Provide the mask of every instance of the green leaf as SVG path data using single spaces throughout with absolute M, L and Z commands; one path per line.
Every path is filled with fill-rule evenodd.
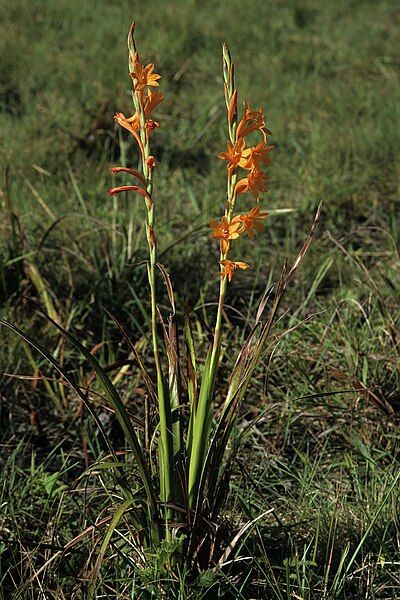
M 79 351 L 83 354 L 98 375 L 108 399 L 115 412 L 117 417 L 135 456 L 143 484 L 145 488 L 152 514 L 152 520 L 156 520 L 158 512 L 155 492 L 152 486 L 147 464 L 132 424 L 125 408 L 118 394 L 104 370 L 93 355 L 77 340 L 68 332 L 66 331 L 39 307 L 37 307 L 44 317 L 54 325 L 74 346 Z M 101 423 L 95 414 L 87 398 L 78 387 L 70 378 L 61 365 L 45 350 L 39 344 L 18 328 L 4 319 L 0 319 L 0 324 L 4 325 L 15 332 L 37 350 L 55 367 L 71 386 L 87 407 L 97 424 L 103 435 L 110 450 L 114 457 L 115 462 L 118 462 L 108 441 L 107 436 Z

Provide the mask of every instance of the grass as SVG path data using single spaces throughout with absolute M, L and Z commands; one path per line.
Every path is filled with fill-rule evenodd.
M 224 145 L 222 81 L 219 44 L 227 40 L 236 58 L 238 88 L 265 107 L 275 146 L 269 209 L 294 208 L 295 213 L 271 213 L 263 240 L 243 257 L 254 267 L 230 288 L 223 368 L 228 374 L 234 360 L 229 351 L 249 325 L 249 303 L 255 306 L 269 279 L 274 280 L 285 257 L 294 257 L 309 228 L 310 216 L 321 198 L 325 203 L 321 230 L 287 297 L 280 330 L 295 328 L 278 343 L 272 362 L 261 362 L 244 404 L 236 433 L 242 437 L 221 534 L 231 540 L 244 524 L 273 509 L 244 533 L 227 562 L 191 579 L 183 571 L 176 582 L 162 569 L 163 555 L 154 558 L 154 568 L 141 573 L 131 561 L 133 536 L 128 519 L 121 518 L 103 554 L 100 549 L 113 514 L 110 508 L 118 498 L 107 471 L 95 462 L 107 452 L 83 406 L 36 354 L 30 354 L 9 332 L 1 330 L 0 372 L 21 376 L 43 375 L 49 380 L 0 379 L 1 460 L 0 493 L 0 598 L 85 598 L 99 555 L 102 559 L 96 590 L 98 598 L 217 598 L 395 598 L 399 597 L 399 345 L 399 171 L 399 90 L 396 36 L 400 15 L 396 2 L 299 2 L 243 3 L 153 2 L 146 6 L 128 2 L 30 2 L 5 0 L 2 6 L 0 90 L 2 240 L 0 246 L 1 315 L 22 326 L 58 355 L 76 381 L 89 381 L 91 372 L 45 323 L 24 297 L 32 298 L 58 314 L 61 322 L 93 348 L 102 365 L 119 365 L 130 357 L 102 305 L 124 321 L 149 365 L 145 273 L 134 265 L 145 257 L 145 237 L 131 214 L 133 201 L 113 203 L 104 192 L 113 183 L 107 167 L 132 151 L 127 139 L 115 130 L 112 118 L 115 109 L 129 110 L 125 47 L 120 40 L 133 18 L 139 23 L 142 57 L 153 57 L 161 71 L 166 99 L 158 115 L 162 124 L 156 153 L 161 162 L 156 184 L 161 193 L 158 221 L 162 225 L 162 262 L 167 265 L 179 294 L 193 308 L 198 344 L 208 337 L 214 308 L 206 305 L 214 297 L 219 277 L 209 275 L 217 259 L 205 222 L 220 213 L 224 191 L 224 171 L 216 156 Z M 133 415 L 143 414 L 143 383 L 130 362 L 117 383 Z M 97 411 L 116 447 L 122 452 L 120 433 L 99 399 Z M 255 429 L 245 432 L 252 418 L 259 418 Z

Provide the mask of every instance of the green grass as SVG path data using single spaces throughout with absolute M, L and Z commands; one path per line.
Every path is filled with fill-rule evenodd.
M 163 264 L 169 269 L 180 301 L 187 300 L 194 313 L 198 345 L 208 335 L 218 281 L 216 249 L 210 241 L 207 220 L 219 216 L 224 199 L 224 168 L 217 155 L 225 145 L 220 47 L 225 40 L 233 53 L 240 98 L 264 106 L 276 149 L 271 168 L 272 182 L 263 206 L 272 210 L 265 233 L 256 245 L 240 246 L 252 269 L 238 276 L 229 290 L 223 373 L 228 373 L 235 358 L 232 352 L 248 328 L 251 314 L 269 279 L 275 280 L 286 257 L 293 258 L 307 234 L 318 201 L 324 200 L 323 222 L 302 268 L 287 294 L 278 332 L 293 328 L 277 345 L 272 362 L 261 362 L 237 423 L 238 438 L 254 417 L 260 420 L 242 439 L 221 532 L 221 545 L 233 537 L 247 521 L 274 509 L 245 533 L 227 563 L 194 577 L 182 572 L 176 582 L 162 569 L 163 555 L 155 557 L 154 568 L 143 572 L 133 563 L 134 537 L 127 518 L 120 521 L 104 555 L 97 584 L 97 598 L 161 598 L 394 599 L 399 597 L 399 367 L 399 188 L 400 122 L 397 36 L 400 12 L 395 0 L 319 2 L 176 2 L 37 1 L 5 0 L 0 7 L 0 131 L 1 240 L 0 245 L 0 316 L 9 318 L 54 351 L 77 382 L 90 378 L 90 369 L 38 316 L 27 297 L 56 310 L 64 324 L 91 348 L 101 342 L 95 353 L 102 364 L 111 365 L 129 357 L 117 331 L 100 307 L 104 306 L 123 320 L 150 367 L 146 318 L 148 298 L 143 267 L 134 266 L 146 256 L 140 199 L 110 199 L 105 191 L 113 182 L 108 168 L 126 157 L 131 166 L 138 160 L 131 144 L 113 127 L 114 110 L 131 111 L 124 36 L 134 18 L 143 59 L 157 63 L 166 99 L 157 114 L 160 123 L 154 152 L 160 163 L 156 176 L 157 215 Z M 0 599 L 84 597 L 118 497 L 106 469 L 84 470 L 107 451 L 80 402 L 35 353 L 29 354 L 20 341 L 2 327 L 0 357 L 0 407 Z M 118 386 L 133 415 L 143 415 L 143 381 L 131 364 Z M 98 409 L 116 448 L 121 449 L 120 434 L 98 399 Z M 50 381 L 27 381 L 8 374 L 32 376 L 39 372 Z M 273 214 L 276 208 L 294 208 L 294 213 Z

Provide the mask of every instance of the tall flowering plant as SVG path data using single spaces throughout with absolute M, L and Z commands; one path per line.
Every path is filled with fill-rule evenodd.
M 210 220 L 211 238 L 219 243 L 220 284 L 213 338 L 202 369 L 199 365 L 187 310 L 182 335 L 178 331 L 172 283 L 166 270 L 157 260 L 157 237 L 155 215 L 157 202 L 153 187 L 153 177 L 157 164 L 151 150 L 151 140 L 159 126 L 153 115 L 163 98 L 154 64 L 144 64 L 140 60 L 135 41 L 135 24 L 132 24 L 128 37 L 129 73 L 132 83 L 133 114 L 127 117 L 119 111 L 114 120 L 134 137 L 140 158 L 140 170 L 123 166 L 111 168 L 114 174 L 125 173 L 132 178 L 132 183 L 108 189 L 110 196 L 129 191 L 144 198 L 145 226 L 149 257 L 147 267 L 151 312 L 151 337 L 155 368 L 154 378 L 146 368 L 134 345 L 121 324 L 117 323 L 141 372 L 150 400 L 157 409 L 156 421 L 147 418 L 146 435 L 135 425 L 118 392 L 105 370 L 83 344 L 50 317 L 45 315 L 85 357 L 93 369 L 121 426 L 135 461 L 141 486 L 132 488 L 126 473 L 126 466 L 115 454 L 87 396 L 51 354 L 13 325 L 1 319 L 2 324 L 14 330 L 46 357 L 68 382 L 92 413 L 108 444 L 112 460 L 108 465 L 115 474 L 122 501 L 107 532 L 100 554 L 104 552 L 114 530 L 125 513 L 129 512 L 137 532 L 138 553 L 137 560 L 145 566 L 147 557 L 168 542 L 174 549 L 167 564 L 203 562 L 207 565 L 218 559 L 220 564 L 233 549 L 232 543 L 223 551 L 216 542 L 217 522 L 226 497 L 232 461 L 226 459 L 232 430 L 239 407 L 261 356 L 275 345 L 278 335 L 271 333 L 283 294 L 309 246 L 319 218 L 318 210 L 309 235 L 291 268 L 284 268 L 278 281 L 268 289 L 261 299 L 249 337 L 238 351 L 236 362 L 231 372 L 222 405 L 215 406 L 216 388 L 224 390 L 217 377 L 223 339 L 222 320 L 226 291 L 237 272 L 248 269 L 249 265 L 237 256 L 234 243 L 242 236 L 252 238 L 263 230 L 268 213 L 260 207 L 260 195 L 267 191 L 269 177 L 263 172 L 271 161 L 272 146 L 268 144 L 269 134 L 262 109 L 253 110 L 247 102 L 240 117 L 238 109 L 238 95 L 234 79 L 234 66 L 227 46 L 223 45 L 223 71 L 228 133 L 227 148 L 218 155 L 226 164 L 226 196 L 223 216 L 216 220 Z M 165 280 L 172 312 L 166 321 L 156 304 L 156 274 Z M 248 141 L 258 135 L 254 146 Z
M 248 269 L 248 263 L 229 259 L 232 242 L 245 232 L 251 237 L 264 228 L 262 221 L 268 216 L 258 205 L 261 192 L 266 191 L 268 179 L 261 168 L 270 163 L 270 152 L 273 147 L 267 145 L 269 132 L 265 125 L 263 110 L 253 110 L 246 104 L 242 119 L 238 120 L 237 93 L 234 84 L 234 68 L 227 46 L 223 46 L 224 87 L 227 110 L 229 139 L 226 152 L 220 152 L 219 157 L 227 162 L 227 194 L 224 214 L 219 221 L 211 220 L 212 238 L 219 241 L 220 249 L 221 281 L 213 343 L 203 375 L 198 397 L 193 394 L 190 404 L 190 418 L 188 434 L 186 440 L 185 464 L 181 464 L 182 454 L 182 435 L 180 419 L 172 419 L 181 404 L 178 393 L 178 367 L 168 387 L 161 364 L 157 328 L 158 315 L 155 294 L 155 274 L 157 258 L 157 243 L 155 229 L 155 202 L 153 198 L 153 170 L 156 164 L 150 148 L 150 140 L 153 130 L 159 127 L 159 123 L 151 119 L 152 111 L 163 99 L 162 93 L 151 88 L 158 88 L 160 75 L 154 73 L 155 64 L 141 65 L 134 37 L 135 26 L 132 25 L 128 39 L 130 75 L 133 85 L 134 114 L 128 118 L 120 112 L 115 115 L 115 120 L 132 134 L 137 144 L 141 159 L 142 173 L 122 167 L 112 168 L 113 173 L 128 172 L 136 180 L 135 184 L 111 188 L 107 193 L 114 195 L 129 191 L 139 193 L 144 197 L 147 211 L 146 232 L 149 251 L 148 274 L 151 302 L 152 341 L 157 375 L 157 399 L 159 419 L 159 445 L 160 499 L 166 504 L 184 500 L 192 510 L 199 501 L 199 486 L 209 439 L 213 408 L 212 403 L 216 374 L 221 352 L 221 320 L 227 286 L 237 269 Z M 236 199 L 250 191 L 256 204 L 248 213 L 234 215 Z M 256 146 L 246 146 L 246 138 L 253 132 L 261 133 L 262 139 Z M 176 349 L 168 337 L 168 348 L 173 351 L 169 357 L 177 358 Z M 172 511 L 167 508 L 166 517 L 171 519 Z M 239 179 L 240 170 L 245 171 L 245 176 Z

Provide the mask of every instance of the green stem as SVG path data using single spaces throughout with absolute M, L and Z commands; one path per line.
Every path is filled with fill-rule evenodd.
M 222 319 L 227 285 L 227 277 L 221 277 L 217 312 L 214 330 L 213 344 L 210 357 L 206 362 L 199 397 L 197 409 L 193 417 L 193 440 L 190 446 L 189 483 L 189 503 L 192 508 L 197 507 L 199 500 L 199 490 L 211 429 L 212 411 L 215 380 L 221 352 Z M 229 115 L 229 106 L 234 90 L 233 66 L 228 49 L 224 45 L 223 52 L 223 59 L 226 103 Z M 237 174 L 228 173 L 227 180 L 227 200 L 225 210 L 226 219 L 230 222 L 233 214 L 235 202 L 235 195 L 234 191 L 237 178 Z M 228 122 L 229 136 L 231 143 L 235 143 L 235 134 L 237 122 L 236 116 L 232 123 Z M 227 253 L 220 252 L 220 261 L 227 259 Z M 221 273 L 223 268 L 221 264 Z
M 160 434 L 159 455 L 160 489 L 160 500 L 165 503 L 172 501 L 173 466 L 172 429 L 171 409 L 168 390 L 162 369 L 159 347 L 159 341 L 157 331 L 157 319 L 158 321 L 156 297 L 155 273 L 157 261 L 157 243 L 155 233 L 155 206 L 152 199 L 153 183 L 152 168 L 148 166 L 147 161 L 150 155 L 150 148 L 148 136 L 146 132 L 146 122 L 142 100 L 139 96 L 140 92 L 134 91 L 133 98 L 135 108 L 140 117 L 140 135 L 143 147 L 142 168 L 146 183 L 146 189 L 148 196 L 146 200 L 147 215 L 146 228 L 146 235 L 149 251 L 149 260 L 147 270 L 151 301 L 151 329 L 153 352 L 157 375 L 157 393 L 159 416 L 159 430 Z M 170 509 L 165 509 L 165 520 L 170 521 L 172 514 Z

